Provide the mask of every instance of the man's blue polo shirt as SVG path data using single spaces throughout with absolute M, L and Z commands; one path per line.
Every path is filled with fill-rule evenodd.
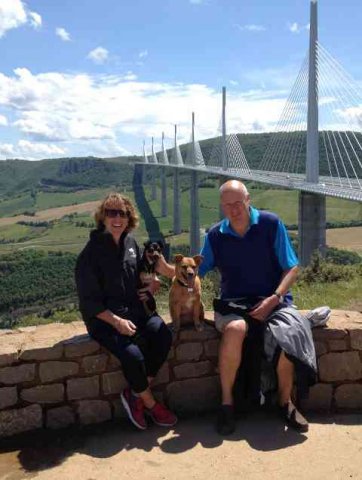
M 204 259 L 199 268 L 199 273 L 201 277 L 216 267 L 221 271 L 221 291 L 222 297 L 244 296 L 244 294 L 263 295 L 270 295 L 279 285 L 283 271 L 298 265 L 298 261 L 284 225 L 276 215 L 250 207 L 250 227 L 242 237 L 234 231 L 228 219 L 223 220 L 211 228 L 206 236 L 201 253 Z

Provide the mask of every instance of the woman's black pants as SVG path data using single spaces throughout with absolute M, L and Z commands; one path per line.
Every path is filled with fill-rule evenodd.
M 92 325 L 87 327 L 90 336 L 120 360 L 125 377 L 134 392 L 139 393 L 147 389 L 148 385 L 147 377 L 155 377 L 160 368 L 166 359 L 172 343 L 172 335 L 167 326 L 159 316 L 153 316 L 148 319 L 140 321 L 134 322 L 137 326 L 137 331 L 134 337 L 127 336 L 121 334 L 109 324 L 98 319 Z

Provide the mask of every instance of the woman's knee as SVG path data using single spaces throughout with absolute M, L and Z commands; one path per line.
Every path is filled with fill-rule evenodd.
M 119 351 L 119 353 L 118 357 L 120 360 L 122 364 L 142 364 L 144 361 L 144 356 L 142 352 L 138 346 L 134 344 L 130 344 L 124 348 Z
M 156 316 L 150 319 L 147 324 L 146 330 L 147 334 L 165 349 L 169 349 L 172 344 L 172 333 L 168 327 L 160 317 Z

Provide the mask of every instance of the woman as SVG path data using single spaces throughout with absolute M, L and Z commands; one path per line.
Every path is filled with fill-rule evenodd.
M 167 357 L 172 341 L 172 334 L 159 316 L 147 317 L 140 297 L 145 294 L 144 290 L 137 291 L 138 281 L 138 264 L 140 260 L 139 246 L 129 232 L 138 226 L 138 218 L 134 207 L 129 199 L 118 193 L 111 193 L 102 202 L 95 213 L 96 229 L 91 232 L 90 239 L 78 258 L 76 268 L 76 280 L 81 312 L 90 336 L 102 345 L 120 360 L 124 374 L 130 386 L 121 393 L 121 400 L 132 423 L 141 430 L 146 429 L 145 410 L 156 424 L 163 426 L 173 426 L 177 420 L 176 416 L 160 403 L 156 402 L 150 389 L 150 384 Z

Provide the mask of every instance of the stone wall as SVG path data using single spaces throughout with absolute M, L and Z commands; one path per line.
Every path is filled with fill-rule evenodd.
M 61 428 L 77 423 L 83 425 L 105 421 L 125 415 L 119 401 L 119 394 L 126 384 L 117 359 L 104 350 L 94 341 L 89 338 L 81 321 L 68 324 L 59 324 L 22 328 L 15 331 L 0 330 L 0 437 L 40 428 Z M 362 313 L 334 311 L 328 327 L 314 330 L 320 373 L 320 382 L 311 389 L 310 400 L 304 405 L 308 409 L 319 409 L 328 411 L 362 408 Z M 217 370 L 217 359 L 219 335 L 212 325 L 207 325 L 204 331 L 199 333 L 190 328 L 182 331 L 172 347 L 169 357 L 156 378 L 154 389 L 157 398 L 166 403 L 179 414 L 201 412 L 215 409 L 219 401 L 219 384 Z

